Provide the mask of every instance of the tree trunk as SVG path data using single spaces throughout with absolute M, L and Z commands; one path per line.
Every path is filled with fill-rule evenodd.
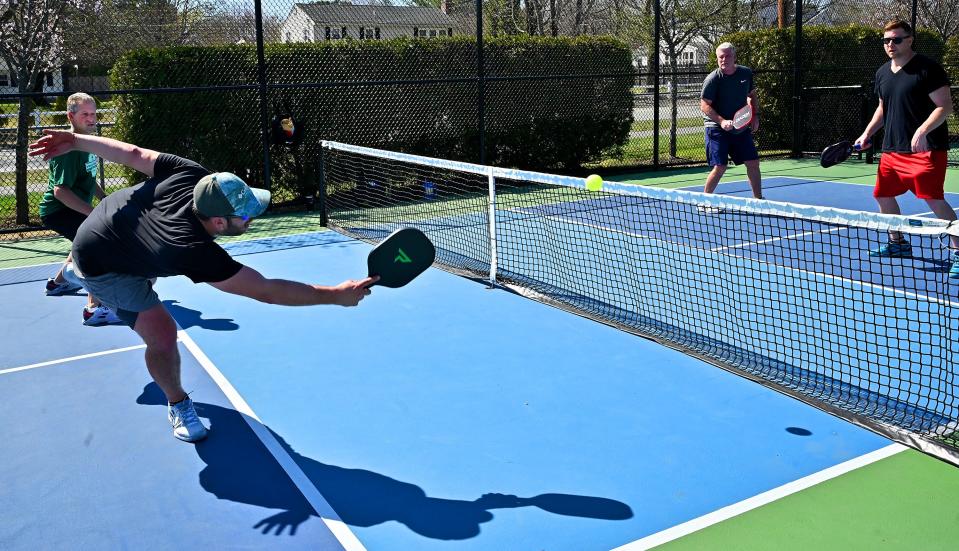
M 674 158 L 678 157 L 677 138 L 678 114 L 678 94 L 677 55 L 674 51 L 670 57 L 670 67 L 671 71 L 670 80 L 671 86 L 670 101 L 671 105 L 670 118 L 670 135 L 669 148 L 670 156 Z
M 33 100 L 28 97 L 22 97 L 19 106 L 15 156 L 15 172 L 16 180 L 15 187 L 16 209 L 16 224 L 21 225 L 28 225 L 30 221 L 28 186 L 28 162 L 27 147 L 29 139 L 29 129 L 32 125 L 31 112 L 34 106 Z
M 556 0 L 550 0 L 550 22 L 551 36 L 555 37 L 558 36 L 558 30 L 556 8 Z
M 573 36 L 577 36 L 581 34 L 582 26 L 584 22 L 583 5 L 583 0 L 576 0 L 575 6 L 574 29 Z
M 540 0 L 527 0 L 526 5 L 526 30 L 528 35 L 532 36 L 544 34 L 543 29 L 543 12 Z
M 520 14 L 524 11 L 520 0 L 511 0 L 512 6 L 511 14 L 512 12 L 514 18 L 516 14 Z M 517 27 L 517 21 L 513 20 L 508 29 L 507 34 L 511 35 L 515 35 L 519 34 L 519 30 Z
M 29 92 L 43 93 L 44 83 L 46 77 L 46 73 L 40 72 L 32 81 Z M 45 96 L 33 96 L 34 107 L 37 106 L 49 107 L 50 103 Z

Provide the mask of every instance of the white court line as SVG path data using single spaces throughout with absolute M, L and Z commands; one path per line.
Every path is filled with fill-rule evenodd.
M 709 250 L 713 252 L 720 252 L 728 249 L 743 248 L 782 240 L 793 239 L 810 235 L 814 235 L 834 232 L 849 229 L 845 227 L 841 227 L 818 231 L 808 231 L 784 236 L 766 239 L 758 241 L 738 243 L 739 244 L 716 247 Z
M 752 242 L 747 242 L 710 249 L 711 251 L 716 252 L 734 248 L 743 248 L 755 245 L 764 244 L 781 240 L 793 239 L 810 235 L 829 233 L 846 229 L 841 227 L 827 230 L 812 232 L 814 231 L 805 232 L 774 238 Z M 795 179 L 803 182 L 816 183 L 831 183 L 845 185 L 852 185 L 861 186 L 864 184 L 857 184 L 846 182 L 842 182 L 827 180 L 818 180 L 810 181 L 799 178 L 785 176 L 780 178 Z M 922 213 L 903 215 L 913 217 L 922 217 L 934 214 L 932 211 Z M 959 210 L 959 207 L 953 207 L 954 211 Z M 729 183 L 741 183 L 740 181 Z M 769 189 L 775 189 L 775 186 Z
M 283 469 L 297 488 L 310 504 L 334 536 L 347 551 L 366 551 L 364 547 L 356 536 L 340 518 L 312 482 L 276 439 L 270 430 L 265 427 L 249 405 L 232 385 L 185 331 L 181 330 L 178 333 L 179 339 L 216 383 L 274 458 Z
M 305 474 L 264 425 L 232 385 L 185 331 L 179 330 L 178 341 L 182 342 L 222 391 L 283 469 L 297 488 L 310 504 L 334 536 L 346 551 L 365 551 L 365 548 L 349 528 L 339 517 Z M 64 358 L 17 367 L 0 370 L 1 375 L 119 353 L 146 348 L 145 344 L 131 346 Z
M 0 375 L 22 371 L 64 363 L 72 361 L 85 359 L 145 348 L 144 344 L 132 346 L 104 351 L 75 356 L 71 357 L 54 360 L 18 367 L 0 370 Z
M 834 466 L 739 502 L 641 539 L 616 548 L 612 551 L 640 551 L 664 544 L 742 514 L 818 484 L 901 452 L 909 448 L 898 444 L 893 444 Z
M 810 231 L 752 242 L 747 242 L 710 249 L 711 251 L 716 252 L 722 251 L 728 249 L 749 247 L 750 246 L 764 244 L 781 240 L 793 239 L 810 235 L 829 233 L 849 229 L 845 227 L 840 227 L 827 230 L 817 231 Z M 906 215 L 909 216 L 924 217 L 935 213 L 934 212 L 928 212 Z M 952 209 L 956 211 L 959 207 Z
M 271 236 L 267 236 L 258 238 L 235 241 L 224 244 L 229 252 L 229 247 L 257 242 L 263 242 L 304 235 L 318 234 L 334 230 L 311 230 L 298 233 L 294 233 Z M 0 272 L 13 270 L 37 268 L 46 266 L 53 267 L 62 265 L 64 261 L 55 261 L 51 262 L 44 262 L 37 264 L 33 264 L 0 268 Z M 256 253 L 238 253 L 236 256 L 251 254 L 258 254 Z M 267 253 L 272 251 L 263 251 Z

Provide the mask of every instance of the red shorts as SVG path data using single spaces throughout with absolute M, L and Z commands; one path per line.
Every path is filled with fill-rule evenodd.
M 944 199 L 944 183 L 947 164 L 947 152 L 940 150 L 915 153 L 882 152 L 873 197 L 894 197 L 910 191 L 919 199 Z

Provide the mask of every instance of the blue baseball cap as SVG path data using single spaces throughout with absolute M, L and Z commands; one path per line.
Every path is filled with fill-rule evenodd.
M 232 173 L 224 172 L 217 172 L 203 177 L 196 185 L 193 192 L 194 202 L 197 210 L 206 217 L 221 216 L 234 216 L 248 219 L 256 217 L 263 213 L 269 205 L 271 196 L 269 191 L 250 187 L 240 178 Z

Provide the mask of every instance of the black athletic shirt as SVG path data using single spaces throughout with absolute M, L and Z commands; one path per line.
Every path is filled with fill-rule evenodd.
M 876 71 L 875 91 L 883 103 L 884 140 L 882 146 L 883 151 L 906 153 L 912 152 L 911 143 L 913 135 L 936 107 L 928 94 L 944 86 L 949 86 L 949 79 L 943 68 L 932 60 L 920 54 L 917 54 L 896 73 L 891 71 L 891 61 L 884 64 Z M 946 122 L 927 134 L 929 146 L 933 150 L 948 150 L 948 132 Z
M 702 99 L 710 100 L 714 110 L 724 119 L 732 119 L 736 111 L 746 105 L 748 94 L 754 89 L 753 73 L 751 69 L 737 64 L 736 69 L 732 75 L 727 75 L 718 68 L 710 73 L 704 81 L 701 94 Z M 707 128 L 720 126 L 703 113 L 704 124 Z
M 160 154 L 155 163 L 153 177 L 138 185 L 113 192 L 101 201 L 79 228 L 73 247 L 74 258 L 81 272 L 88 277 L 112 273 L 131 274 L 149 278 L 179 275 L 185 275 L 196 283 L 224 281 L 237 273 L 243 267 L 215 242 L 192 212 L 193 190 L 197 182 L 210 172 L 193 161 L 168 154 Z

